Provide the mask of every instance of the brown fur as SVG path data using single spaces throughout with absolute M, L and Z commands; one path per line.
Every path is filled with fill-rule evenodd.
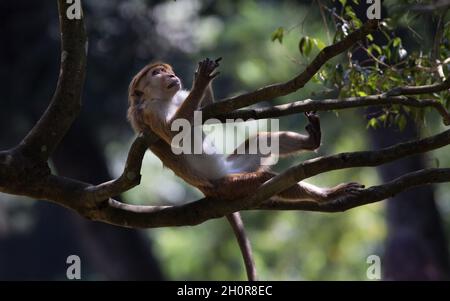
M 159 66 L 162 66 L 169 70 L 173 72 L 173 68 L 168 64 L 161 62 L 154 62 L 147 65 L 143 68 L 134 76 L 129 85 L 128 94 L 128 102 L 129 106 L 127 114 L 127 117 L 131 124 L 133 128 L 136 132 L 143 132 L 146 128 L 145 123 L 143 117 L 142 106 L 140 106 L 140 102 L 142 102 L 142 92 L 136 89 L 141 79 L 152 69 Z

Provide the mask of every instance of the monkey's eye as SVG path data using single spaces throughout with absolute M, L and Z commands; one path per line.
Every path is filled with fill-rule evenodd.
M 152 76 L 154 76 L 160 73 L 160 70 L 158 69 L 156 69 L 152 71 Z

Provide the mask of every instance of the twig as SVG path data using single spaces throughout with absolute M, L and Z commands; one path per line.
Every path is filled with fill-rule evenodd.
M 270 107 L 237 110 L 229 113 L 214 117 L 220 121 L 224 122 L 228 119 L 234 120 L 243 119 L 241 120 L 274 118 L 284 116 L 305 112 L 314 111 L 326 111 L 369 106 L 389 106 L 395 104 L 422 108 L 429 107 L 433 107 L 442 117 L 445 125 L 450 125 L 450 114 L 442 104 L 436 100 L 430 99 L 424 99 L 418 100 L 412 97 L 402 96 L 388 96 L 383 94 L 360 97 L 352 97 L 341 99 L 330 99 L 316 100 L 308 99 Z
M 207 119 L 222 114 L 227 113 L 246 106 L 277 97 L 286 95 L 294 92 L 303 87 L 318 71 L 327 61 L 349 49 L 358 41 L 364 38 L 368 34 L 372 32 L 378 27 L 378 20 L 370 20 L 360 28 L 351 33 L 342 40 L 332 45 L 323 48 L 314 59 L 306 68 L 304 71 L 288 82 L 270 85 L 252 92 L 225 99 L 219 102 L 206 106 L 203 110 L 204 115 Z

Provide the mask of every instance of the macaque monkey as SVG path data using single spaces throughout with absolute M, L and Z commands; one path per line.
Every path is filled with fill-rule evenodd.
M 195 73 L 193 86 L 190 92 L 181 89 L 181 81 L 175 74 L 171 66 L 164 63 L 155 63 L 145 66 L 132 80 L 129 87 L 129 101 L 128 118 L 136 132 L 144 132 L 150 130 L 157 134 L 160 139 L 149 147 L 161 160 L 163 165 L 173 170 L 176 175 L 197 188 L 207 197 L 226 199 L 242 198 L 250 195 L 256 191 L 260 185 L 276 175 L 265 166 L 261 166 L 261 159 L 264 155 L 235 152 L 229 155 L 209 154 L 183 154 L 175 155 L 171 148 L 171 142 L 176 133 L 171 130 L 171 125 L 174 120 L 182 118 L 193 121 L 194 111 L 214 101 L 213 93 L 211 85 L 212 81 L 219 73 L 215 71 L 219 64 L 220 59 L 215 60 L 205 59 L 199 63 Z M 264 132 L 250 138 L 239 147 L 244 149 L 248 146 L 251 139 L 271 139 L 275 137 L 279 139 L 279 147 L 278 156 L 285 156 L 307 150 L 311 151 L 319 148 L 321 141 L 321 134 L 319 117 L 314 113 L 305 113 L 309 123 L 306 127 L 307 135 L 299 134 L 295 132 Z M 357 183 L 344 183 L 332 188 L 321 188 L 302 182 L 295 185 L 278 194 L 275 198 L 295 200 L 309 200 L 315 202 L 330 201 L 348 195 L 357 194 L 364 186 Z M 249 280 L 256 280 L 256 271 L 253 260 L 250 244 L 244 232 L 240 214 L 237 212 L 227 216 L 237 237 L 243 256 Z

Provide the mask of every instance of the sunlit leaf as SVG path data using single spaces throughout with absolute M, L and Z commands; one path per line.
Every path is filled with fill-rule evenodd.
M 278 40 L 280 44 L 282 44 L 284 35 L 284 31 L 285 31 L 283 27 L 279 27 L 273 32 L 271 36 L 271 39 L 274 43 L 274 41 Z
M 392 42 L 394 47 L 399 47 L 397 46 L 401 45 L 401 39 L 398 37 L 397 37 L 393 39 Z
M 375 129 L 379 127 L 378 121 L 377 118 L 371 118 L 368 123 L 367 126 L 367 128 L 373 128 Z
M 299 50 L 302 55 L 307 56 L 310 54 L 312 47 L 312 40 L 310 37 L 306 36 L 300 39 L 299 46 Z

